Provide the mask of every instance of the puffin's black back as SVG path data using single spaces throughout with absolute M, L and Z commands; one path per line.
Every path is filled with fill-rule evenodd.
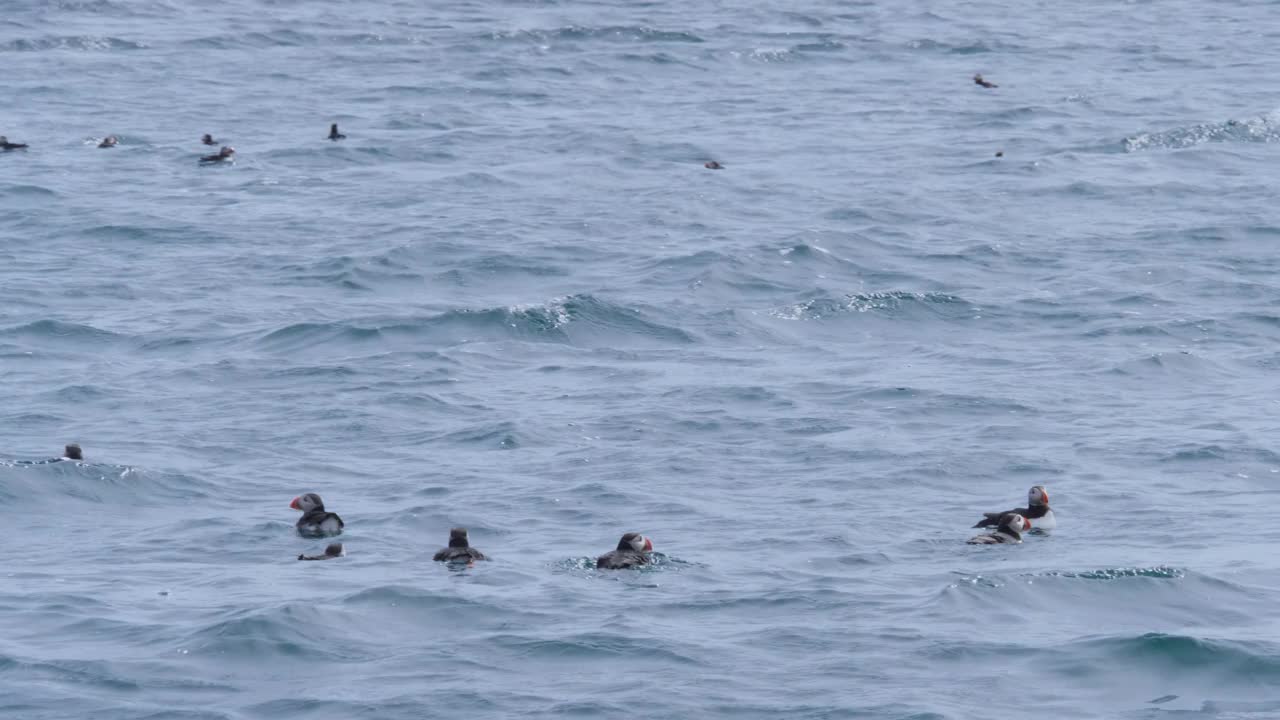
M 649 556 L 644 553 L 637 552 L 629 547 L 625 550 L 617 550 L 611 551 L 597 558 L 597 569 L 625 569 L 651 563 Z
M 437 552 L 434 557 L 433 561 L 454 562 L 469 562 L 487 559 L 485 555 L 478 550 L 469 546 L 468 534 L 466 528 L 453 528 L 450 532 L 450 539 L 447 547 Z
M 477 549 L 469 547 L 449 547 L 440 550 L 435 555 L 433 560 L 443 562 L 466 562 L 486 560 L 486 556 Z

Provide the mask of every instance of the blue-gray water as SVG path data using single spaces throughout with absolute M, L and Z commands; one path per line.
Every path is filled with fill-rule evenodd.
M 528 718 L 1273 718 L 1280 714 L 1280 562 L 1274 558 L 1280 337 L 1280 115 L 1276 7 L 1266 2 L 728 2 L 713 0 L 486 2 L 16 1 L 0 5 L 1 133 L 32 148 L 0 155 L 0 474 L 0 717 L 125 719 Z M 1014 507 L 1037 482 L 1048 486 L 1061 528 L 1016 547 L 966 547 L 979 512 Z M 290 498 L 314 490 L 345 518 L 348 558 L 315 564 L 293 560 L 325 544 L 295 536 Z M 651 536 L 668 561 L 640 573 L 596 573 L 586 562 L 631 529 Z M 495 560 L 458 573 L 429 561 L 456 524 Z M 234 166 L 197 167 L 205 131 L 239 150 Z M 16 467 L 10 461 L 55 456 L 67 440 L 82 442 L 89 462 Z M 107 132 L 122 138 L 111 151 L 92 145 Z M 350 139 L 323 140 L 335 120 Z

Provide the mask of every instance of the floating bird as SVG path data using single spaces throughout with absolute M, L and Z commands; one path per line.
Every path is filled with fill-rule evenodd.
M 975 528 L 996 526 L 1004 515 L 1011 513 L 1015 513 L 1034 521 L 1038 530 L 1052 530 L 1056 528 L 1056 519 L 1049 505 L 1049 497 L 1044 486 L 1037 485 L 1030 488 L 1028 492 L 1028 507 L 990 513 L 984 513 L 984 519 L 975 524 Z
M 433 560 L 447 562 L 464 562 L 469 563 L 474 561 L 487 559 L 483 553 L 469 545 L 468 532 L 463 528 L 453 528 L 450 532 L 448 547 L 442 549 L 435 554 Z
M 299 534 L 312 537 L 334 535 L 341 533 L 345 525 L 341 518 L 335 513 L 326 511 L 323 501 L 317 493 L 306 493 L 292 499 L 290 507 L 303 513 L 302 517 L 297 521 L 296 526 Z
M 616 549 L 601 556 L 597 559 L 597 569 L 625 569 L 651 563 L 650 554 L 654 548 L 650 539 L 638 533 L 631 532 L 623 535 L 618 544 Z
M 990 534 L 976 536 L 968 540 L 967 544 L 1017 544 L 1022 542 L 1021 533 L 1031 529 L 1031 522 L 1017 513 L 1007 513 L 1000 520 L 996 531 Z
M 216 163 L 225 162 L 231 160 L 235 152 L 234 148 L 227 146 L 223 146 L 217 154 L 213 155 L 204 156 L 200 158 L 200 163 Z
M 326 547 L 324 554 L 309 556 L 301 553 L 298 557 L 298 561 L 310 561 L 331 559 L 345 556 L 345 551 L 342 543 L 332 543 Z

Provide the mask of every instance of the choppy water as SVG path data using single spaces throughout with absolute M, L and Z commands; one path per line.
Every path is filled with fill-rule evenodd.
M 0 467 L 0 515 L 5 527 L 0 596 L 0 716 L 18 718 L 931 718 L 1269 718 L 1280 715 L 1279 567 L 1269 506 L 1277 485 L 1280 125 L 1275 6 L 1261 2 L 726 2 L 34 2 L 4 4 L 0 132 L 32 149 L 0 155 L 0 409 L 6 459 L 39 459 L 78 439 L 89 462 Z M 1012 548 L 964 546 L 979 512 L 1015 506 L 1035 482 L 1049 486 L 1061 529 Z M 311 489 L 347 520 L 346 559 L 296 563 L 325 544 L 295 536 L 289 499 Z M 631 529 L 649 534 L 668 561 L 642 572 L 599 574 L 587 562 Z M 429 562 L 456 524 L 495 560 L 459 573 Z M 234 166 L 197 167 L 204 131 L 238 148 Z M 334 120 L 351 137 L 338 145 L 322 139 Z M 112 151 L 92 146 L 107 132 L 122 138 Z M 1001 86 L 976 88 L 975 71 Z

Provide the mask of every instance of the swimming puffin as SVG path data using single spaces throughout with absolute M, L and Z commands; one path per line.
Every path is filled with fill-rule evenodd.
M 13 143 L 9 142 L 6 136 L 0 135 L 0 150 L 7 151 L 29 148 L 27 144 L 19 143 Z
M 1049 505 L 1049 497 L 1044 486 L 1037 485 L 1030 488 L 1028 492 L 1028 507 L 992 513 L 984 513 L 984 518 L 972 527 L 993 527 L 997 525 L 1003 516 L 1009 513 L 1016 513 L 1028 519 L 1035 521 L 1035 525 L 1038 530 L 1052 530 L 1056 528 L 1056 519 L 1052 510 Z
M 981 74 L 975 74 L 973 79 L 974 83 L 984 88 L 990 89 L 1000 87 L 996 84 L 985 80 Z
M 211 135 L 206 133 L 202 136 L 201 141 L 203 145 L 209 146 L 213 146 L 219 144 Z
M 723 165 L 717 161 L 711 160 L 704 163 L 704 168 L 716 170 L 724 169 Z
M 450 532 L 448 547 L 442 549 L 434 555 L 434 561 L 451 562 L 464 562 L 468 563 L 479 560 L 487 560 L 486 556 L 477 549 L 469 546 L 468 533 L 465 528 L 453 528 Z
M 342 543 L 332 543 L 326 547 L 324 554 L 309 556 L 301 553 L 298 557 L 298 561 L 310 561 L 331 559 L 345 556 L 345 551 Z
M 100 148 L 108 148 L 116 146 L 118 143 L 118 138 L 113 135 L 109 135 L 101 140 L 97 147 Z
M 968 544 L 1018 544 L 1022 542 L 1021 533 L 1031 529 L 1031 522 L 1019 514 L 1015 513 L 1006 513 L 1000 518 L 997 530 L 993 534 L 975 536 L 967 541 Z
M 623 535 L 620 540 L 616 549 L 597 558 L 597 569 L 625 569 L 651 563 L 650 554 L 654 548 L 650 539 L 638 533 L 631 532 Z
M 326 511 L 322 500 L 317 493 L 306 493 L 293 499 L 290 508 L 303 512 L 302 517 L 297 521 L 296 526 L 300 535 L 312 537 L 320 537 L 342 533 L 345 524 L 336 513 Z
M 345 139 L 347 136 L 339 132 L 337 123 L 332 123 L 328 139 L 334 141 Z
M 227 146 L 222 146 L 218 154 L 200 157 L 200 163 L 219 163 L 231 160 L 235 152 L 234 148 Z

